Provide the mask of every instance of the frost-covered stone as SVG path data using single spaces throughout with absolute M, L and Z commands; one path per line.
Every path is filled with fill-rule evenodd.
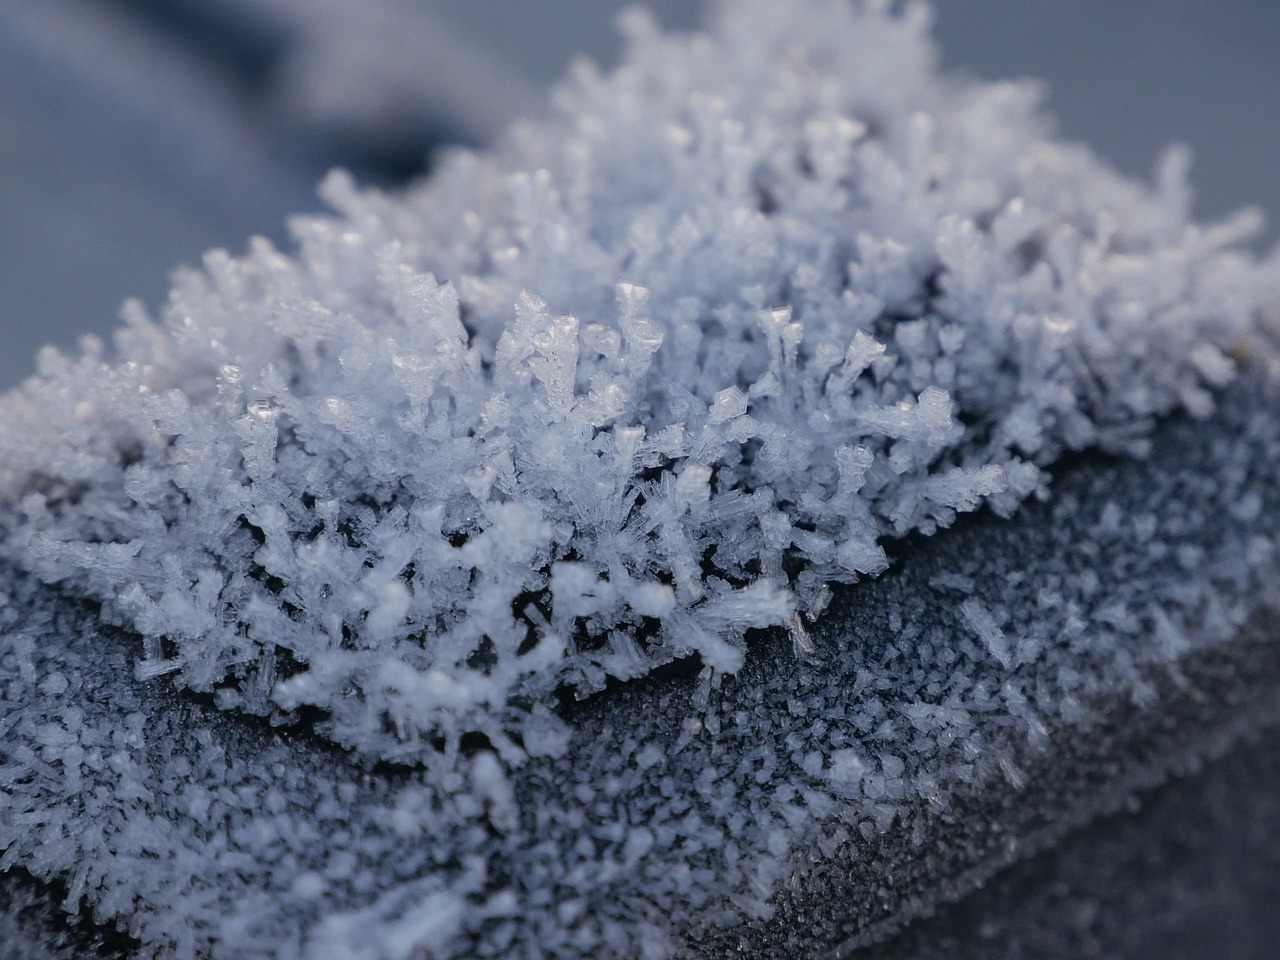
M 1004 514 L 1046 487 L 1042 470 L 1064 451 L 1088 447 L 1142 453 L 1153 417 L 1181 407 L 1205 417 L 1277 274 L 1238 248 L 1249 218 L 1207 230 L 1192 225 L 1177 154 L 1149 187 L 1122 179 L 1082 148 L 1050 139 L 1032 86 L 962 82 L 937 75 L 924 8 L 814 0 L 785 6 L 753 0 L 724 7 L 709 34 L 664 37 L 640 14 L 625 20 L 631 51 L 610 77 L 579 64 L 546 120 L 518 126 L 490 153 L 451 153 L 430 180 L 400 196 L 361 191 L 338 173 L 323 188 L 337 215 L 295 221 L 295 256 L 256 240 L 243 258 L 210 253 L 202 270 L 181 273 L 159 323 L 130 305 L 113 353 L 91 340 L 75 358 L 44 352 L 38 375 L 0 402 L 0 517 L 5 557 L 46 581 L 101 604 L 102 616 L 138 635 L 136 676 L 216 692 L 219 705 L 266 715 L 317 707 L 336 741 L 374 756 L 412 760 L 481 733 L 509 763 L 560 743 L 546 705 L 565 690 L 581 695 L 695 652 L 718 672 L 741 665 L 745 631 L 779 625 L 804 644 L 804 622 L 826 606 L 829 585 L 883 572 L 885 538 L 933 532 L 985 504 Z M 964 606 L 966 620 L 1001 664 L 1018 655 L 976 599 Z

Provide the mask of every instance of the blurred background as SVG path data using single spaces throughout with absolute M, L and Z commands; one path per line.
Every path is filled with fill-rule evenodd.
M 318 208 L 313 186 L 329 166 L 345 166 L 366 181 L 393 185 L 426 171 L 433 148 L 448 142 L 483 144 L 515 116 L 538 112 L 547 88 L 579 51 L 606 65 L 618 57 L 614 0 L 0 0 L 0 390 L 14 385 L 34 369 L 34 353 L 46 341 L 69 347 L 81 333 L 111 331 L 122 299 L 136 295 L 153 308 L 163 303 L 171 269 L 218 245 L 238 252 L 252 233 L 284 242 L 287 215 Z M 1280 223 L 1280 3 L 1253 0 L 936 0 L 937 32 L 946 68 L 988 78 L 1042 76 L 1065 137 L 1087 141 L 1126 173 L 1147 176 L 1164 145 L 1181 140 L 1193 148 L 1199 215 L 1211 219 L 1253 202 Z M 653 0 L 656 15 L 669 27 L 690 28 L 701 20 L 701 2 Z
M 330 166 L 344 166 L 366 181 L 395 186 L 427 171 L 433 149 L 450 142 L 484 145 L 515 116 L 537 113 L 547 88 L 579 51 L 608 66 L 619 55 L 612 0 L 0 0 L 0 390 L 28 376 L 41 343 L 70 347 L 81 333 L 110 333 L 122 299 L 137 295 L 153 310 L 164 303 L 170 270 L 219 245 L 238 252 L 252 233 L 286 243 L 285 218 L 318 207 L 313 186 Z M 1275 240 L 1280 208 L 1280 3 L 1268 0 L 936 0 L 937 34 L 947 69 L 988 78 L 1043 77 L 1063 136 L 1087 142 L 1126 174 L 1147 177 L 1165 145 L 1182 141 L 1194 150 L 1198 216 L 1212 219 L 1252 203 L 1268 214 L 1267 246 Z M 1280 923 L 1280 736 L 1275 733 L 1089 829 L 1058 850 L 1026 863 L 926 928 L 925 941 L 886 947 L 895 956 L 1274 956 Z M 652 0 L 658 18 L 669 27 L 690 28 L 701 19 L 701 4 L 687 0 Z

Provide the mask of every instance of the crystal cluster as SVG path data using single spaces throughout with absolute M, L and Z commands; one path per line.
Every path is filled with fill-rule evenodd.
M 664 37 L 639 13 L 625 20 L 630 52 L 611 76 L 579 63 L 545 119 L 516 126 L 492 151 L 450 153 L 429 180 L 400 195 L 362 190 L 337 173 L 322 188 L 336 215 L 296 220 L 292 255 L 255 240 L 243 258 L 212 252 L 201 269 L 182 272 L 158 322 L 131 305 L 113 348 L 89 341 L 77 357 L 42 353 L 38 375 L 0 402 L 0 527 L 5 558 L 68 594 L 99 603 L 102 618 L 136 636 L 136 673 L 214 695 L 221 706 L 282 719 L 305 709 L 327 736 L 370 757 L 413 762 L 481 735 L 508 764 L 563 751 L 566 733 L 554 705 L 693 654 L 719 674 L 741 667 L 746 632 L 769 627 L 803 647 L 835 584 L 881 574 L 893 539 L 935 532 L 982 505 L 1007 516 L 1028 496 L 1048 496 L 1046 467 L 1064 452 L 1092 447 L 1142 454 L 1154 418 L 1179 408 L 1207 417 L 1276 277 L 1237 246 L 1256 226 L 1250 214 L 1208 229 L 1189 223 L 1184 155 L 1171 151 L 1150 187 L 1121 178 L 1082 147 L 1052 140 L 1033 85 L 960 81 L 937 74 L 925 8 L 815 0 L 787 6 L 752 0 L 724 6 L 707 34 Z M 1014 654 L 991 613 L 974 599 L 962 616 L 1002 664 Z

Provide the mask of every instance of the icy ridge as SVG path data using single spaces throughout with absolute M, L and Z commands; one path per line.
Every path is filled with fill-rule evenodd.
M 1257 226 L 1252 213 L 1208 229 L 1189 222 L 1184 154 L 1171 151 L 1150 188 L 1121 178 L 1081 147 L 1052 140 L 1033 85 L 966 83 L 937 74 L 925 7 L 812 0 L 783 7 L 755 0 L 725 6 L 708 34 L 664 37 L 639 13 L 626 20 L 630 53 L 610 77 L 579 64 L 545 120 L 517 126 L 494 152 L 450 154 L 432 178 L 403 196 L 360 191 L 341 174 L 323 186 L 338 215 L 295 221 L 295 257 L 255 240 L 244 258 L 210 253 L 202 270 L 181 273 L 159 324 L 131 305 L 112 358 L 94 341 L 77 358 L 43 352 L 38 375 L 0 402 L 0 518 L 4 556 L 44 580 L 100 602 L 104 618 L 141 636 L 136 673 L 215 693 L 221 706 L 272 715 L 318 707 L 329 736 L 374 757 L 413 759 L 481 733 L 507 762 L 563 751 L 566 733 L 550 709 L 558 692 L 587 693 L 693 652 L 718 673 L 738 670 L 747 630 L 783 626 L 802 647 L 835 582 L 851 582 L 885 570 L 884 538 L 935 531 L 983 504 L 1007 515 L 1028 495 L 1047 495 L 1043 469 L 1065 451 L 1093 446 L 1142 454 L 1153 418 L 1178 408 L 1207 417 L 1280 272 L 1238 247 Z M 974 606 L 964 614 L 997 659 L 1009 658 L 990 616 Z

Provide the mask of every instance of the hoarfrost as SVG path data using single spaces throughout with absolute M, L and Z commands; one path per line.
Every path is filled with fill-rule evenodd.
M 1082 148 L 1048 139 L 1034 86 L 940 78 L 921 12 L 820 0 L 783 6 L 753 0 L 724 7 L 708 35 L 663 37 L 642 15 L 625 20 L 631 50 L 612 76 L 581 64 L 557 93 L 551 118 L 518 126 L 490 153 L 450 153 L 431 179 L 401 196 L 361 190 L 337 172 L 322 187 L 337 215 L 295 220 L 293 257 L 257 239 L 239 259 L 217 251 L 179 277 L 158 323 L 129 306 L 111 360 L 98 343 L 73 358 L 45 350 L 38 375 L 0 402 L 0 524 L 5 558 L 65 591 L 100 603 L 103 618 L 138 634 L 137 676 L 215 692 L 221 705 L 267 715 L 318 707 L 327 735 L 370 756 L 412 760 L 441 740 L 454 751 L 465 734 L 483 734 L 506 761 L 562 748 L 548 704 L 564 688 L 582 696 L 695 651 L 719 672 L 739 667 L 748 629 L 785 625 L 799 644 L 833 584 L 885 570 L 884 538 L 933 532 L 985 504 L 1005 515 L 1045 485 L 1042 470 L 1065 451 L 1092 446 L 1141 453 L 1154 417 L 1181 407 L 1206 416 L 1273 276 L 1233 245 L 1249 224 L 1204 230 L 1187 222 L 1182 161 L 1164 163 L 1155 189 L 1120 178 Z M 968 599 L 963 614 L 994 657 L 1007 665 L 1014 653 L 984 607 Z M 507 817 L 496 779 L 484 774 L 499 818 Z
M 1012 659 L 1008 639 L 990 611 L 981 601 L 975 598 L 969 598 L 962 602 L 960 609 L 965 620 L 981 640 L 989 653 L 1004 666 L 1010 666 Z

